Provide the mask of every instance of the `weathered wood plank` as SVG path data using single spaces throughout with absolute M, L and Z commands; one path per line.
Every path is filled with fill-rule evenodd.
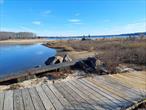
M 13 91 L 6 91 L 5 93 L 4 106 L 3 110 L 13 110 Z
M 122 74 L 134 74 L 139 77 L 145 77 L 146 73 L 146 71 L 142 71 L 138 72 L 139 71 L 135 72 L 125 73 Z
M 50 88 L 50 89 L 55 95 L 65 108 L 65 110 L 70 110 L 75 108 L 64 98 L 64 96 L 51 84 L 47 84 L 48 88 Z
M 133 96 L 132 97 L 136 95 L 136 92 L 135 90 L 131 88 L 127 88 L 121 85 L 117 82 L 115 82 L 111 81 L 108 77 L 106 77 L 102 78 L 104 77 L 100 78 L 96 77 L 96 80 L 95 80 L 97 83 L 97 80 L 102 82 L 104 84 L 114 89 L 115 90 L 124 91 L 125 94 L 126 92 L 129 96 Z M 133 93 L 134 91 L 135 93 L 135 94 Z M 129 93 L 129 91 L 130 91 L 130 92 Z M 131 93 L 131 91 L 132 91 L 132 92 Z
M 47 87 L 48 86 L 44 84 L 43 86 L 42 84 L 42 87 L 44 91 L 54 106 L 56 110 L 63 110 L 65 108 L 63 106 L 54 94 L 55 93 L 51 93 L 53 92 Z
M 127 104 L 134 104 L 132 99 L 126 94 L 122 91 L 118 90 L 113 87 L 110 86 L 104 82 L 97 80 L 93 78 L 91 79 L 92 78 L 88 78 L 86 79 L 93 83 L 97 86 L 102 88 L 111 93 L 117 96 L 117 98 L 118 98 L 122 101 L 123 101 Z
M 35 108 L 35 110 L 45 110 L 45 108 L 37 92 L 35 88 L 31 88 L 29 89 L 28 89 L 31 97 L 32 99 L 33 104 Z
M 109 86 L 117 88 L 121 89 L 121 91 L 126 92 L 126 91 L 130 94 L 136 96 L 134 95 L 138 95 L 138 96 L 142 94 L 138 92 L 140 91 L 138 91 L 130 86 L 128 84 L 126 87 L 126 84 L 122 84 L 119 80 L 115 80 L 112 78 L 108 76 L 103 76 L 105 77 L 101 77 L 105 79 L 104 82 L 108 84 L 113 84 Z M 100 79 L 97 77 L 95 78 L 98 80 Z M 122 89 L 123 87 L 123 91 Z M 115 87 L 115 86 L 116 86 L 117 87 Z M 97 79 L 97 78 L 98 78 L 98 79 Z
M 62 85 L 71 95 L 72 93 L 72 96 L 80 103 L 78 104 L 82 104 L 80 105 L 85 108 L 87 110 L 95 110 L 95 108 L 88 103 L 84 98 L 79 95 L 80 94 L 76 92 L 78 91 L 75 91 L 70 87 L 66 84 L 67 82 L 64 83 L 63 81 Z
M 93 78 L 88 77 L 88 78 L 75 79 L 67 81 L 61 81 L 53 84 L 49 84 L 49 83 L 32 88 L 28 89 L 17 90 L 13 90 L 2 93 L 0 93 L 0 110 L 69 110 L 73 109 L 88 110 L 107 110 L 120 109 L 124 109 L 129 106 L 130 106 L 143 99 L 146 98 L 146 84 L 145 73 L 141 74 L 132 74 L 132 76 L 129 72 L 128 74 L 124 73 L 119 75 L 115 74 L 113 75 L 109 75 L 97 76 Z
M 97 81 L 97 80 L 94 81 L 92 81 L 90 82 L 94 83 L 95 86 L 93 87 L 95 87 L 98 89 L 103 91 L 103 92 L 108 94 L 114 98 L 118 100 L 120 105 L 125 108 L 128 106 L 132 105 L 132 103 L 120 97 L 115 94 L 112 93 L 114 92 L 110 92 L 106 90 L 108 89 L 105 89 L 98 85 L 97 84 L 99 81 L 99 79 L 97 83 L 94 82 Z M 120 93 L 120 89 L 119 91 L 115 91 L 118 92 Z M 111 88 L 114 90 L 117 90 L 113 88 Z M 101 82 L 103 83 L 106 81 Z M 85 79 L 84 79 L 85 81 L 87 80 Z M 119 86 L 118 84 L 117 86 Z M 97 85 L 98 86 L 96 86 L 96 85 Z M 130 98 L 131 98 L 131 97 L 130 96 Z
M 123 81 L 121 78 L 116 77 L 113 75 L 109 75 L 107 76 L 103 76 L 109 78 L 109 80 L 114 81 L 112 82 L 119 83 L 121 85 L 130 89 L 132 88 L 133 89 L 136 91 L 137 94 L 140 89 L 137 88 L 140 88 L 136 86 L 132 83 Z
M 126 85 L 130 85 L 136 89 L 141 90 L 145 90 L 146 86 L 145 88 L 145 85 L 137 84 L 136 82 L 132 82 L 128 80 L 127 80 L 115 75 L 112 75 L 110 76 L 122 82 Z
M 146 82 L 144 80 L 140 80 L 136 78 L 138 77 L 134 77 L 134 79 L 130 77 L 132 76 L 128 76 L 128 77 L 121 74 L 118 74 L 116 75 L 124 79 L 134 82 L 139 84 L 146 85 Z
M 55 83 L 54 85 L 61 94 L 66 98 L 75 109 L 84 110 L 84 109 L 72 95 L 62 87 L 60 83 Z
M 14 110 L 24 110 L 24 106 L 22 97 L 22 93 L 21 90 L 14 90 L 14 97 L 13 95 L 14 103 Z
M 123 94 L 127 94 L 127 98 L 126 96 L 127 99 L 129 96 L 129 100 L 132 100 L 130 101 L 135 103 L 143 98 L 143 95 L 141 98 L 141 94 L 139 95 L 133 94 L 133 91 L 130 89 L 126 89 L 128 88 L 123 87 L 116 82 L 115 83 L 111 83 L 113 82 L 106 79 L 104 80 L 99 79 L 101 78 L 96 77 L 97 79 L 96 81 L 95 79 L 97 86 L 98 84 L 98 88 L 100 86 L 99 81 L 103 82 L 101 84 L 103 87 L 104 85 L 104 83 L 108 85 L 109 85 L 109 87 L 113 88 L 110 90 L 114 90 L 115 92 L 114 93 L 118 92 L 116 93 L 121 93 L 123 90 Z M 129 106 L 133 104 L 131 103 L 126 101 L 126 104 L 124 105 L 128 106 L 129 104 Z
M 69 62 L 66 62 L 55 64 L 50 65 L 39 68 L 34 68 L 24 71 L 15 73 L 11 73 L 11 76 L 9 73 L 9 76 L 4 76 L 0 77 L 0 82 L 8 81 L 9 80 L 16 79 L 21 77 L 25 77 L 26 76 L 27 77 L 29 75 L 34 75 L 47 72 L 61 68 L 63 68 L 68 67 L 73 65 L 78 61 L 80 60 L 81 59 Z
M 42 86 L 37 86 L 36 89 L 37 90 L 39 97 L 40 95 L 41 101 L 42 101 L 44 105 L 46 110 L 55 110 L 55 109 L 50 100 L 44 92 L 42 88 L 40 87 Z
M 113 76 L 119 78 L 122 80 L 128 82 L 130 82 L 137 86 L 141 86 L 142 88 L 146 88 L 145 87 L 144 83 L 138 82 L 134 80 L 130 80 L 129 78 L 121 76 L 122 75 L 117 74 Z
M 3 110 L 4 98 L 4 93 L 0 93 L 0 110 Z
M 89 106 L 89 109 L 105 110 L 105 107 L 103 107 L 96 104 L 95 104 L 95 101 L 93 102 L 93 100 L 91 98 L 87 97 L 87 95 L 83 93 L 84 92 L 79 90 L 75 85 L 72 85 L 72 83 L 73 81 L 69 81 L 65 83 L 71 88 L 72 88 L 75 92 L 79 94 L 79 96 L 81 96 L 87 102 L 87 106 Z M 93 107 L 95 107 L 93 108 Z M 88 108 L 88 107 L 87 108 Z M 106 109 L 107 109 L 107 108 Z
M 116 98 L 120 100 L 121 104 L 123 107 L 124 108 L 125 108 L 132 105 L 136 103 L 134 99 L 133 101 L 133 97 L 130 97 L 126 92 L 122 91 L 119 90 L 114 87 L 107 85 L 109 84 L 104 84 L 104 82 L 97 81 L 97 79 L 95 82 L 95 79 L 90 79 L 90 81 L 99 87 L 103 88 L 103 89 L 111 94 L 113 94 Z
M 121 106 L 121 102 L 117 99 L 115 97 L 114 98 L 113 95 L 108 93 L 108 92 L 106 92 L 100 89 L 100 88 L 96 88 L 96 86 L 92 83 L 83 79 L 82 79 L 78 81 L 82 82 L 84 85 L 88 86 L 89 88 L 92 88 L 94 91 L 96 91 L 97 93 L 101 94 L 103 97 L 105 97 L 110 100 L 110 101 L 114 103 L 112 105 L 114 105 L 115 107 L 113 108 L 118 109 L 121 108 L 122 106 Z M 115 104 L 114 104 L 115 103 Z
M 125 73 L 121 74 L 121 75 L 132 78 L 133 80 L 133 78 L 138 80 L 143 81 L 146 83 L 146 75 L 145 77 L 141 77 L 138 75 L 134 74 L 130 74 L 126 73 L 128 74 Z
M 25 110 L 35 110 L 32 100 L 29 93 L 28 89 L 27 88 L 22 90 L 22 94 L 24 105 Z
M 86 98 L 89 102 L 90 103 L 96 108 L 100 108 L 103 109 L 103 108 L 107 110 L 112 110 L 113 109 L 112 106 L 109 105 L 109 103 L 106 103 L 108 102 L 104 100 L 104 97 L 102 97 L 94 91 L 90 90 L 90 88 L 87 88 L 89 87 L 83 85 L 77 82 L 79 81 L 75 80 L 76 81 L 69 81 L 69 83 L 70 83 L 79 90 L 80 90 L 83 95 L 84 93 Z
M 109 98 L 105 97 L 104 95 L 99 92 L 95 91 L 94 89 L 87 85 L 81 82 L 80 79 L 78 80 L 76 80 L 75 83 L 77 83 L 77 84 L 82 86 L 80 87 L 87 89 L 85 90 L 89 92 L 89 97 L 90 96 L 93 96 L 90 94 L 91 92 L 94 96 L 93 99 L 95 96 L 95 100 L 99 99 L 98 102 L 99 104 L 103 106 L 104 105 L 106 106 L 104 107 L 110 108 L 108 107 L 115 108 L 119 107 L 116 103 L 112 102 Z M 82 80 L 83 79 L 81 79 L 81 80 Z
M 115 83 L 119 83 L 124 87 L 129 88 L 127 89 L 131 89 L 134 91 L 131 93 L 137 94 L 139 97 L 139 95 L 143 97 L 144 96 L 145 98 L 146 94 L 146 89 L 144 89 L 140 87 L 135 85 L 129 81 L 128 82 L 126 81 L 127 82 L 124 81 L 120 78 L 114 77 L 114 75 L 108 75 L 110 76 L 110 80 L 114 81 Z

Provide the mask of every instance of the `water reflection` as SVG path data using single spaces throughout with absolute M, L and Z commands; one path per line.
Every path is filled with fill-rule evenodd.
M 33 45 L 0 45 L 0 75 L 8 75 L 6 74 L 22 71 L 30 68 L 44 66 L 45 64 L 44 62 L 50 57 L 54 56 L 56 54 L 56 50 L 46 47 L 40 44 L 35 44 Z

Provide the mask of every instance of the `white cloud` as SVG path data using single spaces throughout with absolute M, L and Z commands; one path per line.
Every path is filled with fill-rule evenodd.
M 4 0 L 0 0 L 0 4 L 3 4 L 4 2 Z
M 36 25 L 40 25 L 42 23 L 39 21 L 32 21 L 32 23 Z

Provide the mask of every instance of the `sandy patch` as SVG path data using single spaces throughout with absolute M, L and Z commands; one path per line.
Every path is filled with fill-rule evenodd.
M 44 39 L 12 39 L 10 40 L 6 40 L 0 41 L 0 44 L 28 44 L 41 43 L 45 43 L 49 41 L 50 40 Z

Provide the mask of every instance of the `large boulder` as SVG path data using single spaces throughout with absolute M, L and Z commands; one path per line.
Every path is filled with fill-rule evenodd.
M 54 56 L 49 58 L 48 58 L 46 62 L 45 60 L 45 64 L 48 65 L 60 63 L 64 62 L 63 61 L 63 57 L 59 56 Z
M 86 72 L 91 73 L 96 71 L 96 58 L 92 57 L 91 57 L 87 58 L 88 59 L 78 61 L 74 66 L 74 68 L 85 71 Z

